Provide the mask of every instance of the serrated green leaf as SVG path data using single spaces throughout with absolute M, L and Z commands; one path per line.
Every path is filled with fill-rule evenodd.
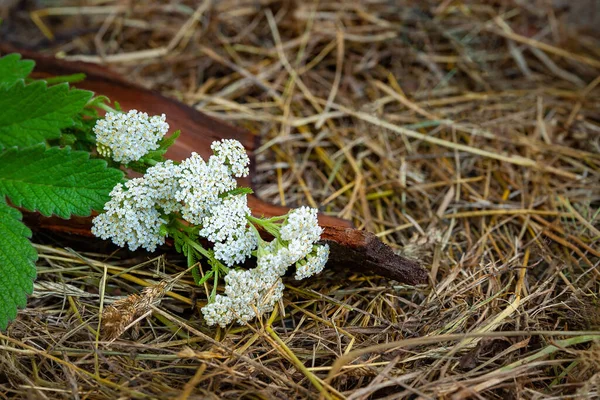
M 21 60 L 20 54 L 9 54 L 0 58 L 0 86 L 3 85 L 11 86 L 19 80 L 26 78 L 31 72 L 35 66 L 35 62 L 31 60 Z
M 37 81 L 25 86 L 23 81 L 19 81 L 11 86 L 0 86 L 0 149 L 13 146 L 22 147 L 27 147 L 60 137 L 61 129 L 66 128 L 73 125 L 73 118 L 81 111 L 93 94 L 92 92 L 76 89 L 70 89 L 67 83 L 50 87 L 43 81 Z
M 21 212 L 7 205 L 4 198 L 0 198 L 0 330 L 4 330 L 10 320 L 15 319 L 17 308 L 26 306 L 26 294 L 31 294 L 33 290 L 33 282 L 36 276 L 35 262 L 37 258 L 37 253 L 27 238 L 31 237 L 31 232 L 21 221 Z
M 101 210 L 109 198 L 109 193 L 116 184 L 122 181 L 123 173 L 119 170 L 107 167 L 107 163 L 103 160 L 89 158 L 89 153 L 82 151 L 74 151 L 69 148 L 53 148 L 47 149 L 43 146 L 37 146 L 25 149 L 20 149 L 13 148 L 0 153 L 0 195 L 6 195 L 17 206 L 33 211 L 38 211 L 44 215 L 50 215 L 54 214 L 67 219 L 72 214 L 84 216 L 89 215 L 92 209 Z

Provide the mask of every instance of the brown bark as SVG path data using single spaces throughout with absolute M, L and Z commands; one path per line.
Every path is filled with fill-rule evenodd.
M 75 84 L 78 88 L 91 90 L 98 94 L 106 95 L 113 101 L 118 101 L 124 110 L 135 109 L 152 114 L 166 114 L 171 127 L 181 130 L 182 134 L 167 155 L 170 159 L 181 160 L 186 158 L 194 151 L 205 157 L 210 155 L 210 145 L 213 141 L 225 138 L 237 139 L 244 145 L 253 161 L 259 138 L 255 134 L 209 117 L 184 104 L 165 97 L 158 93 L 142 88 L 101 66 L 78 62 L 68 62 L 35 53 L 19 51 L 26 58 L 36 60 L 34 76 L 39 77 L 85 73 L 87 77 L 85 81 Z M 427 279 L 427 272 L 415 262 L 395 254 L 390 247 L 384 244 L 372 233 L 352 228 L 351 222 L 330 216 L 320 215 L 319 222 L 324 229 L 323 240 L 329 243 L 331 247 L 330 262 L 364 273 L 372 273 L 410 284 L 424 283 Z M 26 213 L 25 220 L 33 228 L 54 230 L 81 235 L 90 235 L 91 217 L 76 217 L 66 220 L 55 217 L 45 217 L 35 213 Z M 285 214 L 289 209 L 267 203 L 255 196 L 249 196 L 249 205 L 256 216 L 272 216 Z M 250 177 L 239 181 L 241 185 L 252 187 L 252 179 L 255 172 L 252 168 Z M 0 52 L 5 54 L 16 50 L 0 43 Z

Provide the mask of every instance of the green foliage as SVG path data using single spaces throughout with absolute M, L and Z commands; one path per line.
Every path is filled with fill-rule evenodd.
M 34 67 L 35 63 L 30 60 L 21 60 L 21 56 L 18 54 L 10 54 L 1 58 L 0 59 L 0 86 L 9 86 L 21 79 L 25 79 L 30 74 Z
M 14 148 L 10 149 L 0 154 L 0 195 L 7 195 L 15 205 L 31 211 L 37 211 L 48 216 L 54 214 L 67 219 L 71 214 L 82 215 L 89 215 L 92 208 L 100 211 L 109 198 L 109 194 L 113 187 L 122 180 L 123 175 L 119 170 L 106 168 L 107 164 L 104 160 L 89 159 L 89 153 L 81 151 L 74 151 L 69 148 L 53 148 L 47 149 L 43 146 L 37 146 L 20 150 Z
M 67 83 L 49 87 L 44 81 L 36 81 L 26 85 L 22 79 L 10 86 L 0 86 L 0 149 L 13 146 L 24 147 L 39 144 L 51 139 L 56 139 L 60 137 L 62 129 L 72 126 L 74 117 L 79 113 L 93 96 L 93 92 L 75 89 L 70 89 Z
M 5 197 L 9 198 L 12 205 L 47 215 L 57 215 L 66 219 L 73 215 L 88 216 L 93 209 L 101 210 L 113 187 L 123 179 L 123 174 L 120 170 L 108 167 L 106 161 L 89 157 L 95 141 L 92 129 L 98 116 L 97 108 L 105 106 L 107 99 L 103 97 L 92 98 L 92 92 L 70 88 L 68 82 L 79 80 L 81 75 L 60 77 L 50 82 L 28 79 L 34 65 L 34 61 L 24 60 L 17 54 L 11 54 L 0 58 L 0 329 L 5 329 L 9 321 L 15 317 L 17 308 L 26 305 L 26 295 L 32 292 L 36 272 L 35 267 L 36 251 L 29 241 L 32 232 L 21 222 L 21 213 L 7 204 Z
M 36 251 L 27 239 L 31 236 L 31 232 L 21 221 L 21 213 L 8 205 L 0 198 L 0 330 L 5 329 L 8 321 L 15 318 L 17 308 L 26 306 L 26 294 L 31 294 L 33 289 L 33 281 L 36 275 L 35 262 L 37 258 Z

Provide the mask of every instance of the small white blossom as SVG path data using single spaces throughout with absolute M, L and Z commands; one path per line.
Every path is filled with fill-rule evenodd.
M 241 195 L 229 196 L 223 199 L 217 204 L 211 208 L 210 215 L 205 216 L 202 221 L 203 228 L 199 232 L 201 236 L 205 237 L 212 242 L 222 242 L 238 236 L 240 232 L 243 232 L 248 224 L 247 216 L 251 214 L 247 202 L 247 195 Z
M 323 229 L 318 226 L 317 210 L 303 207 L 289 213 L 280 230 L 280 238 L 259 246 L 257 253 L 257 268 L 247 271 L 232 271 L 225 277 L 226 285 L 224 294 L 216 296 L 215 301 L 202 309 L 205 319 L 209 325 L 218 324 L 223 327 L 235 320 L 243 325 L 258 315 L 271 311 L 274 305 L 282 296 L 283 285 L 281 278 L 292 264 L 296 263 L 296 279 L 302 279 L 318 273 L 322 271 L 329 256 L 329 245 L 314 245 L 320 238 Z M 205 218 L 206 224 L 215 226 L 203 229 L 204 233 L 216 239 L 222 239 L 230 236 L 230 232 L 235 232 L 235 227 L 245 223 L 226 222 L 219 220 L 215 223 L 215 215 Z M 246 204 L 243 200 L 232 198 L 227 204 L 223 203 L 212 210 L 227 215 L 232 220 L 241 220 L 241 215 L 247 212 L 244 208 Z M 216 258 L 232 261 L 227 241 L 216 243 L 214 249 Z M 218 236 L 222 229 L 227 233 Z M 240 256 L 241 261 L 245 258 Z
M 136 110 L 131 110 L 127 114 L 119 113 L 107 113 L 103 119 L 98 120 L 93 130 L 96 135 L 98 153 L 124 164 L 138 160 L 148 153 L 149 151 L 158 149 L 159 145 L 158 143 L 164 136 L 168 132 L 169 126 L 165 121 L 166 119 L 165 115 L 149 117 L 147 113 L 139 112 Z
M 210 209 L 220 202 L 219 195 L 236 188 L 237 184 L 235 180 L 230 174 L 228 167 L 213 156 L 206 162 L 197 153 L 193 153 L 190 157 L 182 162 L 179 166 L 180 169 L 178 179 L 179 189 L 175 196 L 176 200 L 183 202 L 182 213 L 183 219 L 195 225 L 201 225 L 205 216 L 209 215 Z
M 316 209 L 304 206 L 294 210 L 289 213 L 285 221 L 282 225 L 280 232 L 281 239 L 289 242 L 288 248 L 289 252 L 288 264 L 292 264 L 303 258 L 310 253 L 314 244 L 319 240 L 323 230 L 318 224 L 317 213 Z
M 181 211 L 181 204 L 177 201 L 176 196 L 179 189 L 178 179 L 177 178 L 180 170 L 179 166 L 174 164 L 172 160 L 167 160 L 152 167 L 148 168 L 143 178 L 146 186 L 152 190 L 152 197 L 156 205 L 162 208 L 165 214 Z
M 257 268 L 265 275 L 269 274 L 275 276 L 283 276 L 286 272 L 290 264 L 291 266 L 289 249 L 281 244 L 278 240 L 274 240 L 265 246 L 259 249 L 257 256 Z
M 139 246 L 153 252 L 158 245 L 164 244 L 165 238 L 160 233 L 161 225 L 167 223 L 155 207 L 154 198 L 154 191 L 145 185 L 143 178 L 135 178 L 124 184 L 117 184 L 110 193 L 111 200 L 104 205 L 105 212 L 94 218 L 92 229 L 94 235 L 103 239 L 110 239 L 116 244 L 123 247 L 127 244 L 131 250 L 136 250 Z
M 232 139 L 223 139 L 220 141 L 216 141 L 212 143 L 211 148 L 216 158 L 223 164 L 227 165 L 231 173 L 236 177 L 244 177 L 249 174 L 249 170 L 248 166 L 250 161 L 245 149 L 239 141 Z
M 295 279 L 299 280 L 304 279 L 311 276 L 319 273 L 323 270 L 328 259 L 330 251 L 329 247 L 326 243 L 325 245 L 316 245 L 316 250 L 307 255 L 305 260 L 300 260 L 296 265 L 296 270 Z
M 243 262 L 246 258 L 250 257 L 252 251 L 257 247 L 258 239 L 255 232 L 248 227 L 248 221 L 246 217 L 250 214 L 250 210 L 247 204 L 247 195 L 242 195 L 228 196 L 210 209 L 210 214 L 204 217 L 202 223 L 203 228 L 199 231 L 199 235 L 206 238 L 214 243 L 214 247 L 215 257 L 229 266 Z
M 244 230 L 236 236 L 229 239 L 223 242 L 219 242 L 215 243 L 213 248 L 215 256 L 218 259 L 228 266 L 232 266 L 244 262 L 247 258 L 251 256 L 252 252 L 258 246 L 258 238 L 252 230 Z
M 274 304 L 282 298 L 284 286 L 280 277 L 263 274 L 257 269 L 240 271 L 232 270 L 225 278 L 226 286 L 224 295 L 217 295 L 214 301 L 203 308 L 202 313 L 209 326 L 217 324 L 223 327 L 235 320 L 240 324 L 245 324 L 256 316 L 273 310 Z
M 314 242 L 318 241 L 323 230 L 318 224 L 317 213 L 317 209 L 304 206 L 290 212 L 281 228 L 280 235 L 281 235 L 281 239 L 289 241 L 298 240 L 309 242 Z

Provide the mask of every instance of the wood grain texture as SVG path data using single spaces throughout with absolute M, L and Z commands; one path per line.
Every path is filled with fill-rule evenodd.
M 211 154 L 210 145 L 213 141 L 228 138 L 239 140 L 248 151 L 252 164 L 250 177 L 239 180 L 240 185 L 252 187 L 255 174 L 254 152 L 259 145 L 259 138 L 250 132 L 210 117 L 182 103 L 136 85 L 119 75 L 99 65 L 77 62 L 69 62 L 51 57 L 12 48 L 8 45 L 0 43 L 0 53 L 19 52 L 24 58 L 36 60 L 34 76 L 39 77 L 85 73 L 87 77 L 85 81 L 75 84 L 78 88 L 91 90 L 99 94 L 106 95 L 113 101 L 118 101 L 124 110 L 135 109 L 152 114 L 166 114 L 169 125 L 183 132 L 176 143 L 169 151 L 167 156 L 175 160 L 182 160 L 194 152 L 206 157 Z M 416 262 L 395 254 L 391 248 L 383 243 L 372 233 L 355 229 L 349 221 L 329 216 L 319 215 L 319 222 L 324 229 L 323 240 L 331 245 L 330 262 L 366 274 L 376 274 L 408 284 L 418 284 L 427 282 L 427 272 Z M 91 217 L 77 217 L 66 220 L 55 217 L 44 217 L 35 213 L 25 213 L 25 220 L 32 229 L 46 229 L 82 235 L 90 236 Z M 254 215 L 268 217 L 287 213 L 289 208 L 268 204 L 252 194 L 249 198 L 249 205 Z

